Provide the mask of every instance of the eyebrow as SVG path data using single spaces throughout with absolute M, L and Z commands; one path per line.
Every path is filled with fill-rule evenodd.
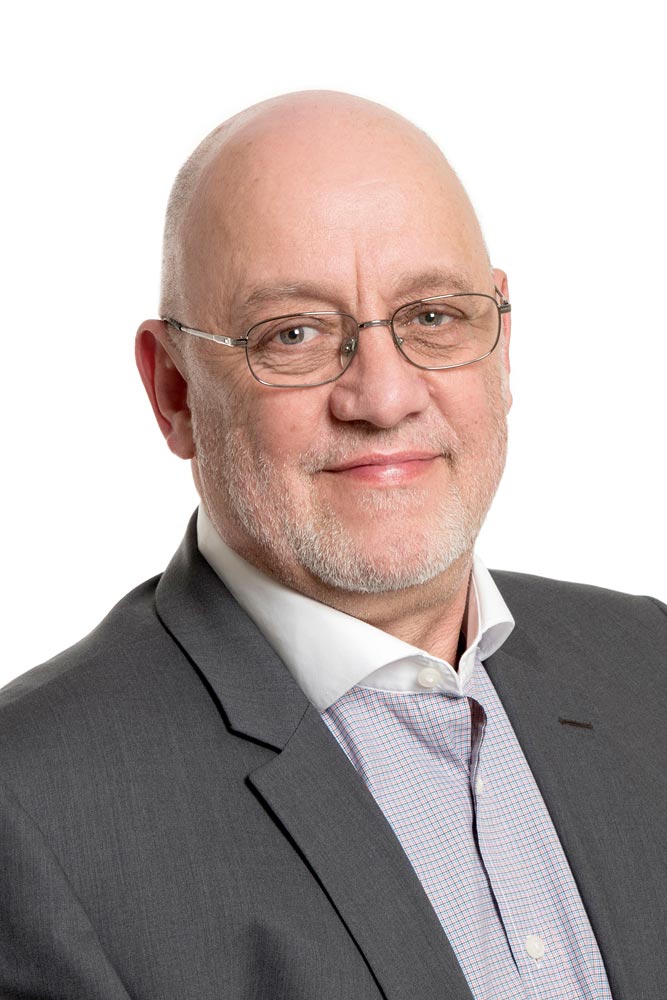
M 401 298 L 411 294 L 424 297 L 430 292 L 436 294 L 440 292 L 459 291 L 463 292 L 472 290 L 471 279 L 462 272 L 437 269 L 431 269 L 421 272 L 403 272 L 394 283 L 392 297 Z M 244 303 L 246 310 L 261 304 L 291 300 L 309 300 L 334 302 L 339 296 L 325 285 L 309 282 L 287 282 L 270 286 L 258 286 L 251 291 Z
M 244 302 L 247 308 L 263 303 L 291 299 L 314 299 L 322 301 L 330 298 L 324 286 L 306 282 L 291 282 L 283 284 L 263 287 L 255 287 Z
M 463 272 L 450 270 L 436 269 L 431 269 L 420 272 L 404 272 L 397 280 L 394 286 L 394 294 L 398 296 L 413 293 L 419 295 L 429 291 L 446 293 L 450 291 L 470 292 L 474 290 L 471 278 Z

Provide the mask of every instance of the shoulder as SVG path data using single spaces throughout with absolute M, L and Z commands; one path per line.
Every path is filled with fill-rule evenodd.
M 114 665 L 123 662 L 129 649 L 135 649 L 139 646 L 151 647 L 159 624 L 154 611 L 154 593 L 159 576 L 144 583 L 126 595 L 108 614 L 94 630 L 74 645 L 16 678 L 0 690 L 0 714 L 7 721 L 18 708 L 62 698 L 71 689 L 91 682 L 100 683 Z
M 192 713 L 196 713 L 202 687 L 182 650 L 163 626 L 154 607 L 158 577 L 144 583 L 124 597 L 88 636 L 47 662 L 21 675 L 0 691 L 0 756 L 3 778 L 25 803 L 54 796 L 56 786 L 62 794 L 73 794 L 74 776 L 86 772 L 92 788 L 126 765 L 131 754 L 146 761 L 155 753 L 160 740 L 169 739 L 170 726 L 192 726 Z
M 516 622 L 515 630 L 507 644 L 508 651 L 515 650 L 524 655 L 538 647 L 543 651 L 548 648 L 575 663 L 580 663 L 583 654 L 591 666 L 596 662 L 607 671 L 612 662 L 625 669 L 631 664 L 638 674 L 645 674 L 647 678 L 656 678 L 667 660 L 667 606 L 653 597 L 632 595 L 595 586 L 574 583 L 524 574 L 493 570 L 492 575 Z
M 492 570 L 491 574 L 513 613 L 562 618 L 566 612 L 576 618 L 590 618 L 591 613 L 600 614 L 604 617 L 622 615 L 656 627 L 667 627 L 667 605 L 652 597 L 633 595 L 596 586 L 559 580 L 515 572 Z

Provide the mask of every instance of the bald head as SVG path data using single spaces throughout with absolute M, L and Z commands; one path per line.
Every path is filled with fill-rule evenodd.
M 477 219 L 465 191 L 439 149 L 424 132 L 386 107 L 350 95 L 323 90 L 284 95 L 255 105 L 218 126 L 199 145 L 180 170 L 170 196 L 165 224 L 160 315 L 174 317 L 187 324 L 214 327 L 227 320 L 242 266 L 252 246 L 259 254 L 282 250 L 277 232 L 282 220 L 290 220 L 289 246 L 299 234 L 298 215 L 311 222 L 316 212 L 323 237 L 322 253 L 340 219 L 368 209 L 369 196 L 375 200 L 375 214 L 391 216 L 391 200 L 410 198 L 448 202 L 448 228 L 460 238 L 465 234 L 468 253 L 488 270 L 488 258 Z M 312 226 L 303 229 L 303 242 L 313 239 Z M 344 224 L 338 238 L 346 238 Z

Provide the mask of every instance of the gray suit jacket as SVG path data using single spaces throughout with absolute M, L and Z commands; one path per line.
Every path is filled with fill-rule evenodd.
M 129 593 L 90 636 L 53 660 L 13 682 L 0 696 L 1 801 L 0 806 L 0 997 L 76 1000 L 218 1000 L 226 998 L 285 1000 L 470 1000 L 470 992 L 445 935 L 402 849 L 369 792 L 287 670 L 197 551 L 194 524 L 165 573 Z M 506 645 L 486 662 L 550 811 L 600 944 L 615 1000 L 663 1000 L 667 994 L 667 738 L 667 609 L 653 600 L 500 572 L 495 577 L 518 623 Z M 559 718 L 591 723 L 592 729 L 563 724 Z

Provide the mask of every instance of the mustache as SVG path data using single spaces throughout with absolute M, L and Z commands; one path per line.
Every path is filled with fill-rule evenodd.
M 300 467 L 307 473 L 313 474 L 324 468 L 344 462 L 351 457 L 372 449 L 380 451 L 408 451 L 428 450 L 441 455 L 447 459 L 455 460 L 460 451 L 460 440 L 451 428 L 440 426 L 398 431 L 394 430 L 372 429 L 365 430 L 352 428 L 337 432 L 335 437 L 329 441 L 320 443 L 302 454 L 299 463 Z

